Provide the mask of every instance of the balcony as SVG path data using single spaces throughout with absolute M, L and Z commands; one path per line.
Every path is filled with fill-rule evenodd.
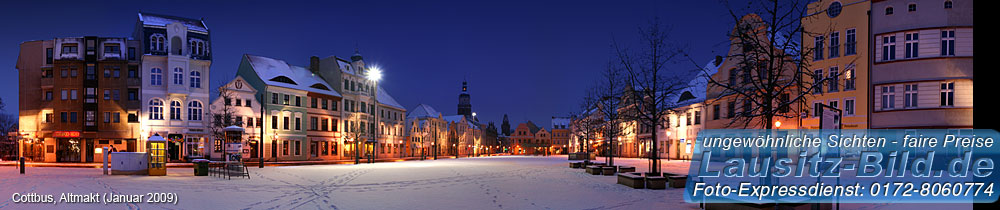
M 43 77 L 40 82 L 40 86 L 44 88 L 45 87 L 53 87 L 54 83 L 54 78 L 50 77 Z
M 128 87 L 141 87 L 142 83 L 141 79 L 139 78 L 126 78 L 126 83 Z

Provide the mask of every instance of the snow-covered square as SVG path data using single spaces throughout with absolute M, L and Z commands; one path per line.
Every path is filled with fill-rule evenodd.
M 698 209 L 698 204 L 684 203 L 682 195 L 683 189 L 650 190 L 646 189 L 632 189 L 616 183 L 616 176 L 588 175 L 581 169 L 569 168 L 564 156 L 504 156 L 395 162 L 357 165 L 325 165 L 249 168 L 252 178 L 228 180 L 210 176 L 194 177 L 191 168 L 169 168 L 166 177 L 136 176 L 104 176 L 99 168 L 66 168 L 28 167 L 26 175 L 19 175 L 15 167 L 0 167 L 0 195 L 8 196 L 18 193 L 53 194 L 57 200 L 60 193 L 84 194 L 89 193 L 139 194 L 154 193 L 177 193 L 179 200 L 176 205 L 140 203 L 136 204 L 32 204 L 14 203 L 10 197 L 0 201 L 0 209 Z M 663 161 L 664 172 L 687 174 L 689 162 L 680 161 Z M 896 209 L 911 208 L 915 205 L 844 204 L 844 207 L 871 209 Z M 636 166 L 637 171 L 647 171 L 647 160 L 624 158 L 616 160 L 616 164 Z M 969 204 L 944 206 L 961 207 L 952 209 L 972 208 Z

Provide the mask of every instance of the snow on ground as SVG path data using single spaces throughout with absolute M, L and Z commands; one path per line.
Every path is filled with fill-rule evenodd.
M 54 194 L 58 199 L 59 193 L 121 193 L 125 194 L 176 193 L 181 197 L 177 205 L 169 204 L 27 204 L 13 203 L 10 197 L 0 201 L 0 209 L 275 209 L 698 209 L 698 204 L 684 203 L 682 196 L 683 189 L 651 190 L 639 190 L 616 184 L 616 177 L 588 175 L 580 169 L 569 168 L 565 156 L 532 157 L 519 156 L 488 157 L 413 161 L 355 165 L 322 165 L 249 168 L 253 178 L 226 180 L 211 176 L 194 177 L 191 168 L 169 168 L 166 177 L 132 176 L 103 176 L 100 169 L 29 167 L 26 175 L 17 174 L 16 167 L 0 167 L 0 196 L 10 196 L 14 193 Z M 689 162 L 677 161 L 663 161 L 664 171 L 686 174 Z M 636 166 L 638 171 L 646 171 L 648 161 L 641 159 L 618 159 L 615 164 Z M 853 205 L 853 208 L 878 209 L 913 208 L 913 205 L 868 205 Z

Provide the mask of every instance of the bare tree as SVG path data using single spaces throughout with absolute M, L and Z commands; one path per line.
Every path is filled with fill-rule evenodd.
M 647 27 L 638 29 L 640 36 L 640 43 L 643 47 L 633 50 L 614 42 L 615 57 L 618 67 L 626 72 L 625 77 L 628 84 L 625 91 L 625 101 L 627 105 L 624 114 L 641 128 L 645 127 L 650 129 L 639 129 L 651 131 L 651 137 L 648 141 L 652 151 L 648 154 L 650 173 L 656 174 L 660 173 L 660 162 L 658 154 L 657 137 L 656 129 L 661 127 L 667 114 L 677 108 L 677 102 L 669 99 L 675 94 L 682 90 L 687 83 L 678 78 L 685 73 L 681 71 L 672 71 L 667 67 L 682 55 L 681 49 L 669 41 L 669 29 L 662 25 L 659 18 L 654 18 Z
M 768 1 L 749 1 L 746 6 L 735 6 L 725 2 L 729 8 L 729 14 L 736 24 L 729 36 L 731 41 L 731 46 L 724 65 L 727 69 L 719 69 L 720 73 L 729 71 L 728 75 L 709 76 L 709 91 L 708 100 L 713 101 L 730 101 L 730 105 L 741 106 L 740 110 L 725 127 L 760 128 L 771 129 L 774 121 L 780 118 L 794 118 L 805 114 L 801 107 L 812 93 L 822 93 L 823 83 L 839 84 L 828 82 L 840 76 L 842 72 L 809 71 L 810 61 L 824 57 L 822 48 L 805 47 L 795 40 L 805 37 L 819 37 L 816 41 L 821 44 L 825 41 L 822 36 L 832 30 L 808 31 L 803 28 L 802 23 L 813 18 L 809 11 L 816 10 L 807 7 L 808 2 L 770 0 Z M 743 104 L 734 104 L 737 100 Z M 690 59 L 697 67 L 697 62 Z
M 576 134 L 580 142 L 578 142 L 578 147 L 583 148 L 583 152 L 586 153 L 585 162 L 589 162 L 590 152 L 590 141 L 595 138 L 600 131 L 604 123 L 599 113 L 600 110 L 597 107 L 599 102 L 598 97 L 594 90 L 588 90 L 580 104 L 580 110 L 578 114 L 571 114 L 572 118 L 572 122 L 571 128 L 572 132 Z
M 242 116 L 237 115 L 236 108 L 233 104 L 233 100 L 240 100 L 236 97 L 236 93 L 230 89 L 223 87 L 219 88 L 219 93 L 218 97 L 222 98 L 224 103 L 220 109 L 212 110 L 211 117 L 210 131 L 216 140 L 221 139 L 225 142 L 225 135 L 224 128 L 231 126 L 243 126 Z
M 362 113 L 358 112 L 349 112 L 348 114 L 351 121 L 345 121 L 345 133 L 348 138 L 353 140 L 354 144 L 355 155 L 355 164 L 359 164 L 361 157 L 362 147 L 366 147 L 362 139 L 366 139 L 370 135 L 365 131 L 365 127 L 360 124 L 362 117 Z
M 625 96 L 625 74 L 620 69 L 616 68 L 613 61 L 611 60 L 601 73 L 602 77 L 598 81 L 594 90 L 597 100 L 597 109 L 603 118 L 604 124 L 603 134 L 605 145 L 607 163 L 610 167 L 614 165 L 615 147 L 619 137 L 628 134 L 627 130 L 622 129 L 621 124 L 625 119 L 621 113 Z

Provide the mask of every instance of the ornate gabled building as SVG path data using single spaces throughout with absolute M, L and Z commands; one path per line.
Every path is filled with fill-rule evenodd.
M 433 107 L 425 104 L 421 104 L 409 110 L 406 115 L 406 135 L 409 143 L 407 145 L 410 156 L 417 157 L 436 157 L 435 154 L 440 155 L 444 155 L 447 150 L 443 150 L 437 146 L 447 143 L 445 142 L 448 137 L 448 122 L 446 122 L 441 113 L 436 111 Z
M 147 13 L 139 13 L 133 36 L 140 42 L 141 63 L 139 70 L 142 80 L 141 96 L 142 112 L 140 116 L 142 127 L 142 140 L 156 134 L 168 138 L 167 151 L 170 162 L 196 158 L 203 158 L 203 154 L 199 152 L 198 146 L 213 140 L 206 128 L 209 124 L 205 110 L 210 98 L 208 85 L 212 60 L 212 53 L 210 31 L 203 20 Z

